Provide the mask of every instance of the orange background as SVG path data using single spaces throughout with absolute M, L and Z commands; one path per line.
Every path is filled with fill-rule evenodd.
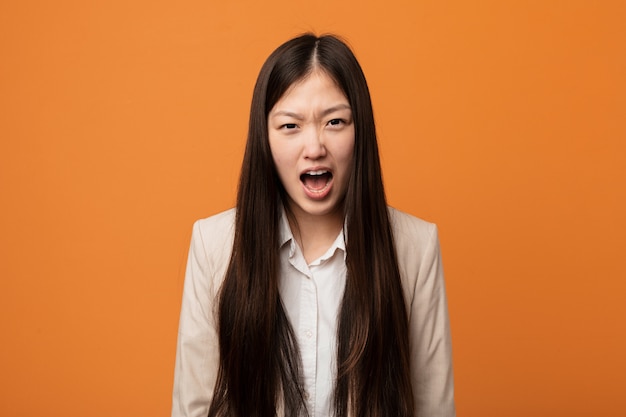
M 234 1 L 31 1 L 0 3 L 0 391 L 0 416 L 169 416 L 178 317 L 186 256 L 193 221 L 233 206 L 253 84 L 263 60 L 279 43 L 303 31 L 336 32 L 349 39 L 370 81 L 378 126 L 388 199 L 392 205 L 439 224 L 452 322 L 458 416 L 618 416 L 626 410 L 626 324 L 624 236 L 626 229 L 626 4 L 622 1 L 459 1 Z

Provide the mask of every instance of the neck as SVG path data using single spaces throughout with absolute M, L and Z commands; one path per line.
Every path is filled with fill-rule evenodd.
M 290 227 L 295 238 L 301 249 L 307 263 L 310 263 L 324 254 L 333 243 L 337 237 L 343 226 L 344 222 L 343 210 L 340 208 L 324 215 L 314 215 L 303 212 L 297 209 L 291 208 L 288 217 Z

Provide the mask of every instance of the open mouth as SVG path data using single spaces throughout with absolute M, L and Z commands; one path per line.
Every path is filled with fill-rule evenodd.
M 299 177 L 304 186 L 310 191 L 316 193 L 320 193 L 324 191 L 328 186 L 330 184 L 333 177 L 332 173 L 326 170 L 317 170 L 313 171 L 308 171 L 304 173 Z

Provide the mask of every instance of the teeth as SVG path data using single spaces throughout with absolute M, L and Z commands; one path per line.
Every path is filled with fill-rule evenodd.
M 316 176 L 322 175 L 328 172 L 329 171 L 323 170 L 318 170 L 316 171 L 310 171 L 306 172 L 307 175 Z

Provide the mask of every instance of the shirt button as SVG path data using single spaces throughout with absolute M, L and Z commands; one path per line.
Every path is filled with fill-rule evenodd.
M 313 334 L 311 330 L 307 330 L 305 333 L 305 336 L 310 339 L 311 337 L 312 339 Z

